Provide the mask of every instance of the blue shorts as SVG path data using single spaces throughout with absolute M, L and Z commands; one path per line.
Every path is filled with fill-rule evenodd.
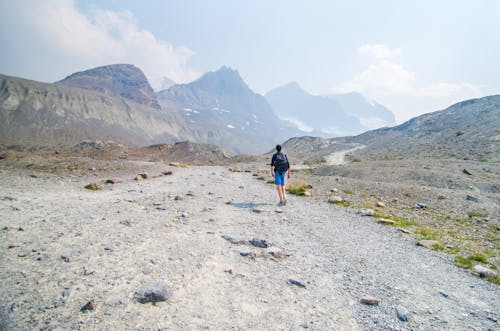
M 286 171 L 281 173 L 277 171 L 275 171 L 275 184 L 278 185 L 284 186 L 285 184 L 285 179 Z

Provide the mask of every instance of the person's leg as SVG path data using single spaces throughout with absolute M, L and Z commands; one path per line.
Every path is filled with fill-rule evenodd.
M 283 201 L 281 187 L 282 187 L 281 185 L 277 185 L 278 194 L 280 202 L 281 204 Z

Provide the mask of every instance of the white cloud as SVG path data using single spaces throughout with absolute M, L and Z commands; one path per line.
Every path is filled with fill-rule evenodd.
M 364 44 L 357 49 L 358 52 L 362 54 L 369 54 L 374 56 L 379 59 L 385 59 L 395 57 L 401 55 L 401 51 L 399 48 L 393 49 L 392 49 L 387 46 L 379 44 Z
M 393 111 L 399 123 L 421 114 L 443 109 L 457 102 L 484 95 L 485 86 L 479 86 L 468 83 L 435 83 L 421 86 L 417 85 L 416 74 L 406 69 L 402 65 L 386 58 L 401 54 L 400 49 L 392 50 L 382 45 L 364 45 L 357 49 L 361 53 L 372 53 L 376 58 L 375 62 L 371 64 L 358 75 L 353 78 L 334 87 L 333 91 L 337 93 L 358 92 L 381 103 Z
M 11 66 L 22 67 L 36 67 L 37 55 L 44 68 L 35 68 L 39 76 L 47 76 L 46 80 L 60 79 L 73 72 L 98 66 L 116 63 L 131 63 L 142 69 L 154 87 L 159 86 L 165 76 L 179 83 L 194 80 L 200 74 L 186 65 L 194 52 L 185 46 L 176 47 L 164 41 L 158 40 L 153 33 L 138 26 L 132 13 L 127 11 L 117 12 L 95 8 L 88 17 L 78 11 L 72 0 L 50 0 L 17 1 L 10 6 L 2 6 L 2 18 L 9 18 L 9 32 L 15 35 L 9 37 L 6 31 L 0 34 L 0 41 L 3 46 L 10 47 L 10 56 L 6 56 Z M 16 42 L 16 39 L 23 39 L 25 43 Z M 41 77 L 28 77 L 41 80 Z M 58 78 L 53 78 L 57 72 Z
M 354 91 L 362 92 L 373 91 L 389 91 L 392 93 L 402 93 L 410 91 L 412 89 L 411 85 L 415 75 L 405 69 L 400 65 L 386 60 L 381 60 L 376 63 L 372 64 L 359 75 L 355 77 L 351 80 L 343 83 L 338 87 L 336 88 L 337 92 L 342 93 Z

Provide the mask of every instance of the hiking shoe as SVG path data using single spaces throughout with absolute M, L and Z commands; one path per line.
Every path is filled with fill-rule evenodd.
M 286 205 L 287 204 L 287 200 L 288 199 L 284 198 L 283 203 L 283 205 Z

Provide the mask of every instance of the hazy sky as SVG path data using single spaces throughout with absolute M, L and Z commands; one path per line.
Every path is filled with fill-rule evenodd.
M 57 81 L 74 72 L 114 63 L 132 63 L 143 70 L 154 87 L 159 88 L 163 76 L 180 83 L 192 81 L 207 71 L 213 71 L 224 65 L 237 69 L 250 88 L 261 94 L 295 80 L 307 91 L 314 94 L 326 94 L 356 91 L 389 107 L 400 122 L 419 114 L 442 109 L 456 102 L 471 98 L 500 93 L 500 29 L 499 24 L 500 0 L 413 0 L 365 0 L 278 1 L 264 0 L 177 0 L 0 0 L 0 73 L 46 82 Z

